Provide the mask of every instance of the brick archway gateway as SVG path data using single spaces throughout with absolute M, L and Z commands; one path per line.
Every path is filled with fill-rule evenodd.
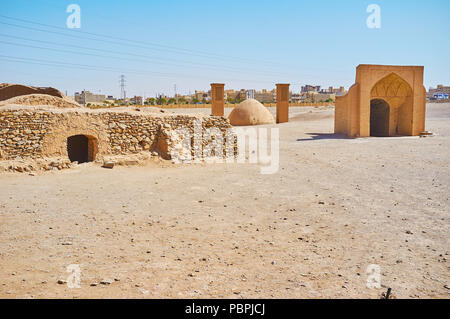
M 85 163 L 94 161 L 97 153 L 98 146 L 98 142 L 96 138 L 88 135 L 74 135 L 67 138 L 67 153 L 69 158 L 71 162 Z
M 387 127 L 387 131 L 381 132 L 383 136 L 416 136 L 425 130 L 426 94 L 423 84 L 423 66 L 359 65 L 357 68 L 355 84 L 351 87 L 346 95 L 336 97 L 335 110 L 335 133 L 344 134 L 350 137 L 361 137 L 374 136 L 371 126 L 372 102 L 376 100 L 384 100 L 388 105 L 388 123 L 382 127 Z M 378 126 L 375 131 L 379 130 Z

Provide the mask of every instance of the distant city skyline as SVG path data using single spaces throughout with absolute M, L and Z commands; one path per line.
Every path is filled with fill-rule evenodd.
M 53 86 L 70 95 L 83 90 L 109 95 L 120 96 L 120 75 L 125 74 L 127 96 L 154 96 L 158 93 L 172 95 L 176 84 L 177 93 L 185 95 L 196 90 L 208 90 L 211 82 L 225 83 L 225 89 L 274 89 L 276 83 L 290 83 L 292 91 L 298 92 L 305 84 L 348 88 L 354 81 L 355 67 L 360 64 L 425 65 L 425 88 L 449 84 L 450 64 L 448 57 L 450 44 L 442 39 L 448 39 L 450 3 L 444 0 L 416 1 L 353 1 L 337 2 L 329 0 L 317 1 L 226 1 L 222 2 L 192 1 L 108 1 L 64 0 L 30 1 L 18 0 L 4 3 L 0 12 L 0 56 L 1 82 L 20 83 L 38 86 Z M 67 29 L 66 22 L 69 15 L 65 9 L 74 2 L 81 8 L 81 29 Z M 381 9 L 381 29 L 367 28 L 366 21 L 370 14 L 365 11 L 370 4 L 377 4 Z

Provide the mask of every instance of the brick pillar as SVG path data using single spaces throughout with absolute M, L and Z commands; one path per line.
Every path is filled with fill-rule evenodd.
M 215 83 L 211 83 L 211 89 L 212 109 L 212 115 L 215 116 L 224 116 L 224 84 Z
M 277 123 L 281 123 L 288 122 L 289 118 L 289 88 L 290 84 L 276 84 L 276 94 L 277 98 L 276 105 L 276 121 Z

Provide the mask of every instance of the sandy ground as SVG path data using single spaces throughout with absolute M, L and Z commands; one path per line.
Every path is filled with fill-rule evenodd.
M 291 108 L 290 123 L 280 124 L 280 170 L 274 175 L 262 175 L 257 164 L 201 164 L 181 165 L 150 163 L 144 167 L 117 167 L 110 171 L 88 163 L 67 171 L 42 173 L 36 176 L 3 173 L 0 178 L 0 298 L 207 298 L 377 298 L 390 286 L 396 298 L 449 298 L 450 162 L 450 104 L 429 104 L 426 128 L 438 135 L 426 139 L 417 137 L 345 139 L 333 136 L 333 108 Z M 69 275 L 66 267 L 72 264 L 81 265 L 81 288 L 70 288 L 64 283 Z M 367 267 L 372 264 L 379 265 L 381 270 L 381 289 L 367 288 Z M 195 113 L 210 111 L 195 109 Z

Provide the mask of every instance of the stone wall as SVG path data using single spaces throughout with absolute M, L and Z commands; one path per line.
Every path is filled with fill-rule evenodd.
M 42 141 L 52 121 L 51 114 L 47 112 L 39 112 L 39 113 L 24 111 L 4 111 L 0 113 L 0 159 L 13 159 L 17 157 L 39 157 L 42 153 Z
M 67 110 L 37 109 L 22 107 L 1 107 L 0 112 L 0 161 L 20 159 L 32 159 L 59 158 L 66 167 L 68 157 L 67 146 L 67 138 L 76 135 L 83 135 L 96 140 L 96 162 L 101 162 L 109 156 L 135 154 L 146 152 L 158 153 L 158 155 L 166 159 L 170 159 L 171 151 L 176 143 L 172 138 L 172 131 L 181 128 L 188 129 L 194 140 L 194 121 L 200 124 L 202 128 L 209 128 L 213 127 L 219 129 L 225 136 L 227 129 L 232 127 L 226 118 L 219 117 L 196 115 L 181 115 L 157 114 L 146 112 L 132 111 L 86 110 L 73 109 Z M 194 145 L 191 152 L 195 153 Z

